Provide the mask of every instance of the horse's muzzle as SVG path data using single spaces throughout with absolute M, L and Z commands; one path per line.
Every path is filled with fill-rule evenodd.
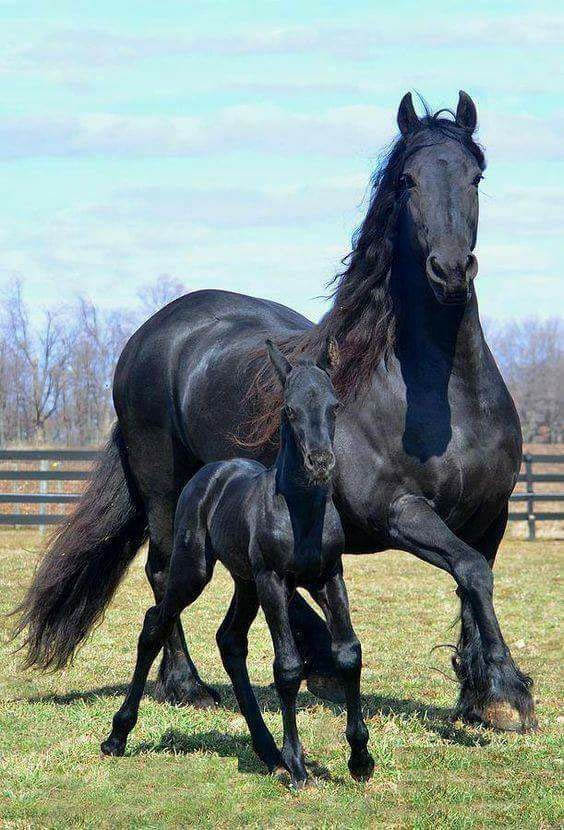
M 333 451 L 310 451 L 305 454 L 304 461 L 304 465 L 307 473 L 312 482 L 318 484 L 325 484 L 329 482 L 335 465 L 335 457 Z
M 435 253 L 428 255 L 426 263 L 426 273 L 436 298 L 442 305 L 462 305 L 467 303 L 471 294 L 471 286 L 478 270 L 478 264 L 476 256 L 469 252 L 463 262 Z

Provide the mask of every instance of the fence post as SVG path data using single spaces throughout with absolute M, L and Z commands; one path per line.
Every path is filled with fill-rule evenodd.
M 527 499 L 527 509 L 528 517 L 527 521 L 528 525 L 528 541 L 534 541 L 536 537 L 536 526 L 534 510 L 534 496 L 530 496 L 532 497 Z M 533 464 L 531 455 L 527 453 L 524 456 L 526 479 L 526 492 L 532 494 L 533 494 L 533 477 L 532 466 Z
M 39 489 L 41 495 L 46 494 L 47 490 L 47 482 L 45 479 L 41 479 Z M 40 471 L 47 471 L 49 466 L 48 461 L 44 459 L 40 461 Z M 41 516 L 45 515 L 46 511 L 46 504 L 42 501 L 39 506 L 39 512 Z M 45 533 L 45 524 L 43 521 L 40 525 L 40 533 L 43 534 Z

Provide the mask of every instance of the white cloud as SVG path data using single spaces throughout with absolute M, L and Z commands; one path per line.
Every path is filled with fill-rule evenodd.
M 0 156 L 11 158 L 46 155 L 50 156 L 105 155 L 129 157 L 134 156 L 189 156 L 247 150 L 283 154 L 302 154 L 317 153 L 331 156 L 370 155 L 385 139 L 384 125 L 390 124 L 390 113 L 382 108 L 367 106 L 354 106 L 333 108 L 320 115 L 289 112 L 280 107 L 268 105 L 242 105 L 225 108 L 206 117 L 129 116 L 114 114 L 91 114 L 74 117 L 28 116 L 5 118 L 0 122 Z
M 140 116 L 105 113 L 86 114 L 75 117 L 29 116 L 4 118 L 0 123 L 0 157 L 13 158 L 36 156 L 78 156 L 101 155 L 124 157 L 147 156 L 195 156 L 242 151 L 250 151 L 284 155 L 308 155 L 373 157 L 394 136 L 396 112 L 388 108 L 364 105 L 332 107 L 320 113 L 293 112 L 276 105 L 255 104 L 226 107 L 203 117 Z M 529 115 L 511 115 L 488 111 L 483 116 L 479 137 L 485 142 L 489 157 L 497 159 L 535 157 L 545 159 L 564 159 L 564 143 L 561 139 L 563 117 L 548 120 Z
M 230 27 L 229 34 L 201 33 L 190 35 L 173 32 L 134 35 L 99 29 L 65 29 L 50 33 L 29 43 L 12 43 L 10 50 L 4 53 L 3 65 L 20 70 L 32 70 L 40 67 L 63 71 L 85 67 L 122 66 L 136 61 L 199 54 L 227 55 L 322 54 L 362 61 L 372 58 L 383 48 L 392 46 L 413 48 L 447 46 L 451 48 L 511 46 L 515 48 L 537 46 L 549 47 L 561 45 L 564 31 L 562 15 L 539 13 L 504 15 L 482 13 L 473 15 L 465 10 L 464 16 L 427 14 L 404 18 L 399 26 L 397 12 L 385 14 L 376 14 L 359 25 L 319 22 L 314 25 L 266 26 L 255 23 Z

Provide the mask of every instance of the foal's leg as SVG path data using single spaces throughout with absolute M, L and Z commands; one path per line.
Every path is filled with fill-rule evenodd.
M 311 594 L 324 612 L 332 639 L 333 659 L 345 692 L 347 711 L 346 737 L 351 748 L 351 753 L 348 765 L 352 776 L 358 780 L 368 780 L 374 771 L 374 761 L 367 749 L 368 731 L 362 713 L 360 693 L 360 681 L 362 661 L 361 646 L 352 626 L 346 589 L 341 568 L 325 584 L 320 590 L 311 590 Z
M 458 586 L 457 591 L 461 604 L 461 627 L 456 654 L 453 658 L 453 666 L 461 685 L 456 711 L 459 716 L 471 722 L 479 721 L 499 729 L 509 731 L 521 728 L 520 710 L 523 706 L 526 710 L 530 704 L 526 698 L 520 707 L 495 702 L 484 706 L 484 702 L 476 692 L 474 677 L 483 677 L 486 671 L 482 642 L 469 597 L 463 589 Z M 493 567 L 498 548 L 506 528 L 508 511 L 506 507 L 480 539 L 472 544 L 485 558 L 490 568 Z M 532 686 L 532 679 L 525 675 L 515 666 L 515 675 L 513 679 L 514 693 L 519 698 L 528 693 Z M 536 719 L 531 708 L 528 726 L 536 727 Z
M 113 718 L 112 730 L 108 738 L 101 745 L 102 753 L 109 755 L 123 755 L 129 733 L 134 727 L 137 720 L 139 705 L 151 666 L 170 635 L 182 610 L 196 600 L 210 579 L 213 571 L 213 561 L 206 561 L 200 548 L 195 543 L 192 548 L 179 547 L 174 550 L 171 572 L 163 601 L 146 612 L 143 626 L 138 642 L 136 663 L 132 680 L 122 705 Z
M 209 686 L 202 681 L 189 654 L 180 618 L 176 618 L 164 645 L 162 661 L 158 673 L 156 688 L 156 698 L 175 704 L 192 705 L 198 708 L 214 707 L 219 700 L 219 695 Z M 145 571 L 153 591 L 157 605 L 163 600 L 173 543 L 173 528 L 176 497 L 171 495 L 150 499 L 147 507 L 150 535 L 149 552 Z
M 533 701 L 525 677 L 517 668 L 502 635 L 493 605 L 493 575 L 487 560 L 482 554 L 454 535 L 423 497 L 404 495 L 392 505 L 389 517 L 389 530 L 392 540 L 396 545 L 445 570 L 453 576 L 470 607 L 480 638 L 483 661 L 465 661 L 465 667 L 470 672 L 466 682 L 472 687 L 473 700 L 480 711 L 487 712 L 493 704 L 494 709 L 504 703 L 518 711 L 521 729 L 526 730 L 535 726 Z M 469 635 L 470 621 L 467 617 L 464 624 Z M 468 607 L 463 612 L 468 616 Z
M 274 740 L 265 723 L 250 683 L 246 662 L 248 651 L 248 631 L 257 613 L 259 605 L 255 585 L 240 581 L 235 583 L 235 591 L 228 611 L 217 633 L 216 638 L 224 666 L 231 680 L 240 709 L 248 725 L 254 750 L 272 773 L 282 766 L 282 760 Z
M 290 773 L 294 785 L 299 787 L 305 784 L 307 776 L 302 748 L 298 733 L 296 719 L 296 700 L 303 674 L 303 663 L 291 630 L 288 609 L 290 596 L 286 582 L 273 571 L 261 573 L 257 579 L 257 590 L 261 606 L 264 612 L 273 642 L 275 655 L 273 668 L 275 684 L 281 704 L 284 734 L 281 754 L 285 766 Z
M 164 616 L 162 604 L 150 608 L 146 613 L 141 634 L 138 641 L 137 658 L 133 677 L 123 704 L 114 716 L 111 733 L 101 745 L 101 751 L 107 755 L 120 756 L 124 754 L 128 734 L 134 727 L 137 720 L 139 705 L 151 666 L 172 630 L 175 620 L 175 616 Z

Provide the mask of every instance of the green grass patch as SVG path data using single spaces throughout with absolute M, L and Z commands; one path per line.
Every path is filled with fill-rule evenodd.
M 125 758 L 103 759 L 98 752 L 130 676 L 140 624 L 151 599 L 139 556 L 103 621 L 67 671 L 53 675 L 25 674 L 4 644 L 0 666 L 0 827 L 5 828 L 160 828 L 197 826 L 203 828 L 441 828 L 549 828 L 562 826 L 562 649 L 562 606 L 558 577 L 563 547 L 557 542 L 504 542 L 496 567 L 496 606 L 506 638 L 519 665 L 534 677 L 540 732 L 530 735 L 504 735 L 450 721 L 450 711 L 456 696 L 447 649 L 430 652 L 435 643 L 453 642 L 457 631 L 448 629 L 458 610 L 451 579 L 402 552 L 346 558 L 345 566 L 354 623 L 363 646 L 363 698 L 377 770 L 368 785 L 354 783 L 348 774 L 342 708 L 321 703 L 304 690 L 299 697 L 299 726 L 315 783 L 298 793 L 289 792 L 265 775 L 250 746 L 249 737 L 215 648 L 215 633 L 231 598 L 231 580 L 219 566 L 212 584 L 183 618 L 192 653 L 205 679 L 221 691 L 223 704 L 210 713 L 161 704 L 152 699 L 150 681 Z M 0 610 L 6 612 L 17 602 L 30 578 L 42 542 L 38 534 L 24 531 L 0 532 Z M 271 687 L 272 649 L 264 620 L 260 615 L 251 631 L 249 670 L 268 724 L 279 742 L 281 726 L 276 696 Z M 6 643 L 9 625 L 3 617 L 1 635 Z

